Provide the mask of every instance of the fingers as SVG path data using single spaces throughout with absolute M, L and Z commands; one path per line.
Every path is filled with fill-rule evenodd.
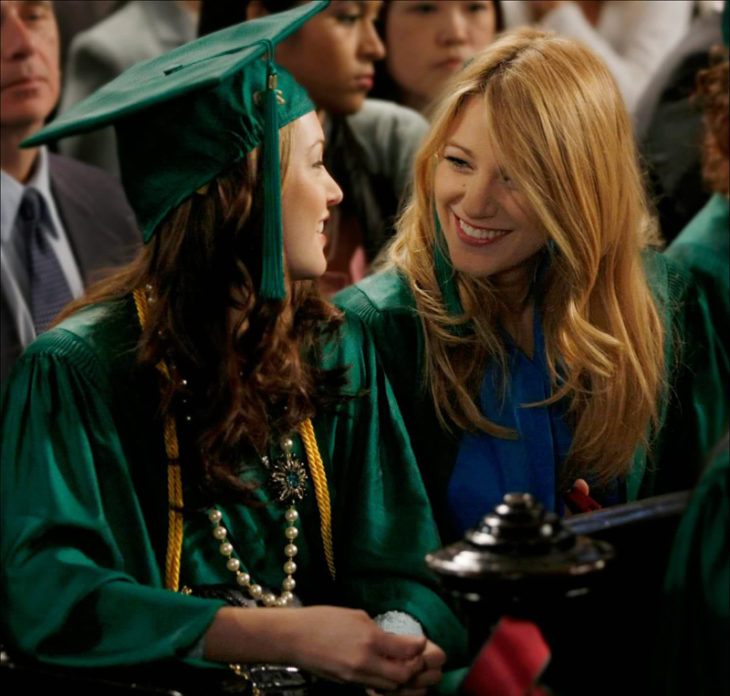
M 425 669 L 423 660 L 421 656 L 407 660 L 395 660 L 380 656 L 375 656 L 370 659 L 353 681 L 358 681 L 368 686 L 382 688 L 386 690 L 393 690 L 411 682 Z M 389 687 L 382 686 L 380 681 L 377 685 L 372 679 L 385 680 L 389 683 Z
M 436 644 L 429 640 L 426 645 L 423 653 L 424 663 L 427 669 L 440 669 L 443 665 L 446 659 L 446 656 L 443 650 Z
M 409 660 L 421 655 L 426 647 L 427 643 L 427 639 L 423 636 L 401 635 L 382 632 L 378 641 L 378 649 L 382 654 L 395 660 Z
M 575 480 L 573 487 L 576 490 L 586 495 L 590 494 L 589 493 L 589 485 L 584 479 L 580 478 Z
M 441 648 L 431 641 L 427 641 L 423 656 L 423 669 L 401 688 L 394 692 L 398 696 L 419 696 L 426 693 L 427 689 L 440 681 L 442 676 L 442 667 L 446 658 L 445 654 Z

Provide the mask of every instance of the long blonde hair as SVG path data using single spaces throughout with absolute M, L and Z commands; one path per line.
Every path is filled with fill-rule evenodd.
M 636 447 L 649 444 L 651 425 L 656 425 L 659 399 L 664 383 L 664 328 L 645 275 L 641 251 L 659 241 L 648 211 L 629 118 L 617 87 L 605 65 L 581 44 L 529 28 L 506 34 L 482 52 L 452 83 L 452 88 L 434 114 L 431 130 L 417 156 L 413 197 L 399 221 L 399 233 L 388 251 L 387 264 L 399 268 L 409 279 L 425 332 L 426 376 L 439 417 L 445 426 L 482 431 L 506 438 L 515 434 L 483 417 L 474 401 L 488 360 L 500 361 L 507 379 L 504 349 L 497 326 L 499 300 L 489 279 L 452 272 L 464 314 L 450 316 L 434 268 L 434 247 L 439 243 L 435 228 L 433 182 L 439 153 L 462 106 L 475 96 L 484 104 L 484 127 L 517 187 L 524 193 L 546 233 L 550 258 L 540 307 L 553 392 L 546 404 L 565 398 L 574 433 L 566 474 L 593 472 L 601 481 L 628 473 Z M 469 326 L 469 331 L 458 331 L 458 325 Z

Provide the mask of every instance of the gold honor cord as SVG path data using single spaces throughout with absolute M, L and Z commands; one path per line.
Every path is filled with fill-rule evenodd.
M 316 500 L 320 515 L 321 535 L 326 559 L 329 571 L 333 581 L 336 574 L 334 560 L 331 523 L 331 507 L 326 475 L 323 463 L 317 444 L 313 426 L 310 419 L 306 419 L 299 425 L 298 429 L 304 445 L 306 456 L 314 486 Z
M 183 506 L 182 483 L 179 461 L 179 451 L 175 418 L 168 413 L 165 417 L 164 433 L 165 449 L 168 460 L 168 540 L 166 556 L 166 588 L 178 592 L 183 539 Z M 334 581 L 335 571 L 331 524 L 331 508 L 326 475 L 311 421 L 307 418 L 298 428 L 303 441 L 307 459 L 315 490 L 315 496 L 320 514 L 322 539 L 327 565 Z M 147 299 L 144 289 L 136 288 L 133 294 L 140 325 L 144 328 L 147 320 Z M 171 375 L 163 359 L 155 367 L 169 380 Z

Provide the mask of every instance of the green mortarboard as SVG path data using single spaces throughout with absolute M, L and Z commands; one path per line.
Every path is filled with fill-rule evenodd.
M 33 146 L 109 125 L 115 126 L 122 181 L 147 243 L 164 217 L 180 203 L 258 145 L 263 143 L 264 206 L 262 271 L 260 297 L 268 299 L 283 299 L 285 295 L 282 252 L 280 175 L 278 129 L 315 109 L 306 92 L 286 71 L 273 65 L 274 47 L 330 3 L 323 0 L 226 28 L 180 47 L 164 55 L 133 66 L 24 142 L 23 146 Z

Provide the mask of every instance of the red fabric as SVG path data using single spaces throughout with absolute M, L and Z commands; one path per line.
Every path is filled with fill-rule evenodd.
M 550 659 L 550 649 L 536 624 L 528 621 L 502 616 L 490 638 L 477 656 L 462 685 L 461 692 L 467 696 L 547 696 L 547 693 L 535 685 Z

